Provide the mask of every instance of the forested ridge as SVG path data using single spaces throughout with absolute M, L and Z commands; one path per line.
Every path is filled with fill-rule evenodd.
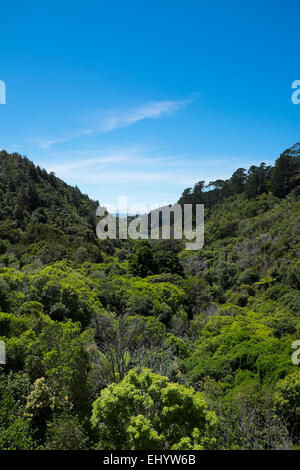
M 279 155 L 273 167 L 263 163 L 247 170 L 240 168 L 229 179 L 210 182 L 208 186 L 202 181 L 182 193 L 179 203 L 203 203 L 205 207 L 205 241 L 203 249 L 197 252 L 185 250 L 185 242 L 180 240 L 98 240 L 95 233 L 97 202 L 17 154 L 0 152 L 0 338 L 6 344 L 6 365 L 0 365 L 0 449 L 170 449 L 191 450 L 214 449 L 300 449 L 300 369 L 292 361 L 292 343 L 300 338 L 300 148 L 298 144 Z

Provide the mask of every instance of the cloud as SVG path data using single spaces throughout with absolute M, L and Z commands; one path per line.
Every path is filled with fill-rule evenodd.
M 100 169 L 102 173 L 103 168 L 109 167 L 118 170 L 122 166 L 123 169 L 131 168 L 131 172 L 135 173 L 137 167 L 144 166 L 148 169 L 151 167 L 161 168 L 161 165 L 176 165 L 179 163 L 175 161 L 173 156 L 168 156 L 159 153 L 155 147 L 148 148 L 138 145 L 130 145 L 123 147 L 115 146 L 102 149 L 85 149 L 65 150 L 63 151 L 53 150 L 47 154 L 48 158 L 44 165 L 47 171 L 52 171 L 60 177 L 77 178 L 80 180 L 94 178 L 99 174 Z M 157 155 L 153 155 L 156 151 Z M 63 156 L 63 164 L 61 162 Z M 151 152 L 151 158 L 149 155 Z
M 77 138 L 99 133 L 104 133 L 112 131 L 119 128 L 127 127 L 135 123 L 148 118 L 157 119 L 164 115 L 171 114 L 180 109 L 183 109 L 186 105 L 194 100 L 194 98 L 182 100 L 171 100 L 155 101 L 142 106 L 129 109 L 125 111 L 121 110 L 115 111 L 102 111 L 102 116 L 99 120 L 99 113 L 92 118 L 93 124 L 88 128 L 78 129 L 68 133 L 64 136 L 55 138 L 40 138 L 40 137 L 31 139 L 30 142 L 36 145 L 43 150 L 49 150 L 55 145 L 72 141 Z M 89 119 L 91 122 L 91 115 Z
M 157 184 L 161 185 L 162 193 L 166 194 L 173 187 L 183 187 L 191 186 L 199 180 L 209 181 L 214 179 L 220 166 L 220 159 L 205 159 L 201 156 L 195 155 L 164 154 L 161 149 L 132 146 L 125 147 L 114 147 L 98 150 L 69 150 L 63 153 L 65 161 L 61 162 L 61 152 L 53 151 L 48 155 L 49 159 L 45 166 L 48 171 L 54 171 L 57 175 L 71 184 L 100 185 L 112 185 L 115 189 L 119 185 L 146 185 Z M 222 174 L 218 177 L 229 177 L 232 167 L 236 164 L 231 160 L 227 160 L 222 157 Z
M 203 180 L 207 183 L 217 178 L 228 179 L 240 163 L 241 157 L 244 162 L 243 166 L 247 167 L 256 162 L 248 156 L 230 158 L 228 155 L 207 155 L 196 152 L 192 154 L 165 153 L 164 148 L 131 143 L 125 146 L 117 145 L 91 149 L 91 148 L 61 151 L 56 149 L 47 152 L 47 161 L 44 160 L 43 166 L 49 171 L 53 171 L 69 184 L 77 186 L 95 200 L 99 200 L 104 205 L 110 203 L 115 204 L 119 195 L 127 195 L 130 199 L 130 204 L 139 203 L 155 204 L 159 207 L 168 203 L 176 202 L 185 188 L 191 187 L 197 182 Z M 39 165 L 42 161 L 38 160 Z
M 97 158 L 89 159 L 79 161 L 69 162 L 62 164 L 58 163 L 53 165 L 48 164 L 45 168 L 49 171 L 52 171 L 62 177 L 68 175 L 75 170 L 79 170 L 79 176 L 82 169 L 89 167 L 95 171 L 95 169 L 98 170 L 104 167 L 109 163 L 113 163 L 122 161 L 122 157 L 101 157 Z
M 107 165 L 120 162 L 127 163 L 138 163 L 143 153 L 143 149 L 139 146 L 132 146 L 122 147 L 115 146 L 102 149 L 83 149 L 65 150 L 63 151 L 53 150 L 47 154 L 49 160 L 44 164 L 47 171 L 53 171 L 61 176 L 67 176 L 75 173 L 80 175 L 82 171 L 88 170 L 92 173 Z M 63 156 L 63 164 L 61 162 Z
M 181 100 L 175 101 L 169 100 L 152 102 L 140 107 L 133 108 L 126 111 L 109 111 L 100 121 L 99 128 L 100 132 L 108 132 L 120 128 L 129 126 L 135 123 L 148 118 L 157 119 L 164 115 L 173 113 L 178 110 L 183 108 L 194 99 L 187 99 L 185 100 Z
M 92 129 L 78 129 L 78 130 L 71 133 L 63 137 L 59 138 L 48 139 L 44 138 L 37 138 L 31 139 L 31 142 L 38 145 L 41 149 L 48 150 L 54 145 L 61 143 L 69 142 L 79 137 L 90 135 L 95 131 Z

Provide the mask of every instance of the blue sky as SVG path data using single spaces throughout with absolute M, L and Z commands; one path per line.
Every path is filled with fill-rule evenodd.
M 0 105 L 0 147 L 26 155 L 37 164 L 56 174 L 103 204 L 116 203 L 118 196 L 128 195 L 130 203 L 159 204 L 175 202 L 183 190 L 198 181 L 229 177 L 235 169 L 264 161 L 270 164 L 285 149 L 300 140 L 300 107 L 291 103 L 291 83 L 300 78 L 299 58 L 299 22 L 300 4 L 295 1 L 232 1 L 152 0 L 148 2 L 128 0 L 124 1 L 54 1 L 46 3 L 17 1 L 1 5 L 0 79 L 5 81 L 7 89 L 7 105 Z

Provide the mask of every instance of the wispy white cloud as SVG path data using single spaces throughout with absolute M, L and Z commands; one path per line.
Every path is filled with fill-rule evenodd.
M 88 136 L 94 134 L 110 132 L 119 128 L 127 127 L 135 123 L 148 118 L 153 119 L 158 119 L 164 115 L 171 114 L 180 109 L 183 109 L 186 105 L 194 100 L 194 98 L 182 100 L 170 100 L 154 101 L 139 107 L 134 107 L 126 110 L 104 111 L 98 111 L 88 118 L 89 121 L 88 128 L 78 129 L 67 133 L 61 137 L 49 138 L 38 137 L 31 139 L 29 141 L 44 150 L 49 150 L 56 145 L 72 141 L 80 137 Z
M 100 120 L 99 127 L 100 132 L 108 132 L 120 128 L 129 126 L 135 123 L 148 118 L 157 119 L 164 115 L 173 113 L 178 110 L 183 108 L 194 99 L 191 99 L 181 100 L 173 100 L 155 101 L 142 106 L 133 108 L 125 111 L 122 110 L 105 112 L 104 115 Z
M 161 153 L 158 149 L 153 147 L 148 148 L 138 145 L 129 145 L 122 147 L 114 146 L 98 150 L 94 149 L 66 150 L 62 152 L 57 150 L 53 150 L 48 153 L 48 160 L 44 165 L 47 171 L 52 171 L 62 178 L 66 177 L 79 178 L 79 180 L 85 179 L 96 178 L 100 170 L 109 167 L 115 170 L 121 167 L 125 169 L 130 168 L 133 173 L 140 167 L 151 168 L 162 168 L 163 165 L 176 166 L 180 165 L 173 157 Z M 183 154 L 182 158 L 188 157 Z M 63 156 L 63 164 L 61 162 Z
M 49 139 L 45 138 L 34 138 L 29 141 L 33 143 L 40 147 L 41 149 L 48 150 L 54 145 L 61 143 L 69 142 L 79 137 L 90 135 L 94 132 L 94 129 L 79 129 L 62 137 Z
M 64 164 L 59 163 L 52 165 L 46 165 L 46 169 L 62 176 L 68 176 L 72 172 L 78 170 L 80 171 L 88 167 L 90 168 L 94 168 L 94 171 L 102 168 L 108 164 L 122 161 L 122 157 L 108 157 L 104 158 L 100 157 L 98 158 L 88 159 L 80 161 L 68 162 Z
M 105 167 L 109 166 L 113 167 L 116 164 L 120 163 L 127 164 L 136 162 L 137 164 L 143 154 L 143 148 L 136 146 L 129 146 L 123 148 L 113 147 L 100 150 L 86 149 L 67 150 L 63 151 L 63 155 L 58 151 L 52 151 L 48 154 L 49 160 L 44 165 L 47 171 L 52 171 L 61 177 L 72 177 L 77 176 L 81 179 L 89 173 L 93 174 Z M 64 163 L 61 163 L 62 157 L 63 156 Z

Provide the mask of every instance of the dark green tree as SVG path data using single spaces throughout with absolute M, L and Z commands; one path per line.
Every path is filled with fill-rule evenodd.
M 153 253 L 152 248 L 149 242 L 145 240 L 139 240 L 136 244 L 134 251 L 129 261 L 129 266 L 131 271 L 133 275 L 141 277 L 145 277 L 156 273 L 156 268 L 153 257 Z
M 287 153 L 283 153 L 276 161 L 271 180 L 271 190 L 276 196 L 281 198 L 286 196 L 291 190 L 299 184 L 300 180 L 300 156 L 292 156 Z

